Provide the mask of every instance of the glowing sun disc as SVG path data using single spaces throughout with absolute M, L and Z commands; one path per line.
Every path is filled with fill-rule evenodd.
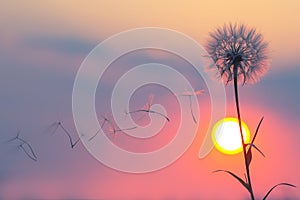
M 212 132 L 212 139 L 214 143 L 216 148 L 221 152 L 225 154 L 236 154 L 242 151 L 242 144 L 240 132 L 239 128 L 238 119 L 236 118 L 229 117 L 219 120 L 214 126 Z M 250 132 L 246 124 L 242 121 L 242 131 L 245 144 L 249 143 L 250 139 Z

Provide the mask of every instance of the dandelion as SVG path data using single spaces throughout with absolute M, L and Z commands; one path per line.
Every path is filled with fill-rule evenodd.
M 210 39 L 206 46 L 206 49 L 210 56 L 214 61 L 221 78 L 222 78 L 224 82 L 228 83 L 232 82 L 236 78 L 241 84 L 257 82 L 262 75 L 264 75 L 268 68 L 269 62 L 267 53 L 268 45 L 263 39 L 262 34 L 258 33 L 254 28 L 250 28 L 244 25 L 229 24 L 215 30 L 214 32 L 210 33 Z
M 254 194 L 251 182 L 250 171 L 250 165 L 252 158 L 251 147 L 253 147 L 263 155 L 265 155 L 253 144 L 263 119 L 262 118 L 257 128 L 251 143 L 245 144 L 242 131 L 241 120 L 238 91 L 238 83 L 252 83 L 258 81 L 259 79 L 268 69 L 269 61 L 267 54 L 268 44 L 263 40 L 263 36 L 253 28 L 246 27 L 245 25 L 229 24 L 217 29 L 214 32 L 210 33 L 210 39 L 206 46 L 207 51 L 210 57 L 214 60 L 216 68 L 223 81 L 227 84 L 233 81 L 234 85 L 235 100 L 241 138 L 246 171 L 246 181 L 229 171 L 225 170 L 218 170 L 214 172 L 225 172 L 229 174 L 239 181 L 249 192 L 252 200 L 255 200 Z M 283 185 L 294 187 L 294 185 L 287 183 L 280 183 L 271 188 L 262 200 L 266 200 L 272 190 L 278 186 Z

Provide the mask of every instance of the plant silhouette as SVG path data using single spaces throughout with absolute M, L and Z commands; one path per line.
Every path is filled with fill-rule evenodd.
M 245 181 L 233 173 L 227 170 L 218 170 L 214 172 L 226 172 L 236 179 L 246 188 L 250 195 L 252 200 L 255 200 L 255 198 L 251 181 L 250 170 L 250 164 L 252 160 L 252 147 L 254 148 L 264 156 L 264 155 L 254 143 L 257 134 L 262 122 L 263 118 L 260 120 L 251 143 L 245 144 L 242 131 L 241 120 L 241 115 L 239 101 L 238 84 L 240 83 L 244 84 L 257 82 L 262 75 L 267 71 L 269 63 L 268 52 L 268 43 L 264 42 L 263 36 L 254 29 L 244 25 L 230 24 L 232 23 L 216 29 L 214 32 L 210 33 L 210 39 L 207 44 L 206 48 L 209 55 L 215 62 L 216 69 L 220 75 L 220 78 L 227 84 L 233 82 L 236 107 L 237 114 L 243 150 L 243 153 L 246 171 L 246 181 Z M 286 183 L 280 183 L 270 189 L 263 199 L 266 199 L 273 189 L 280 185 L 285 185 L 295 187 L 294 185 Z

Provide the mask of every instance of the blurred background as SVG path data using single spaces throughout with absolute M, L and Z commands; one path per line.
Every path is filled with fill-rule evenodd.
M 213 174 L 212 170 L 227 169 L 243 176 L 243 164 L 241 155 L 228 156 L 214 150 L 204 159 L 198 159 L 198 152 L 207 129 L 210 115 L 210 107 L 209 93 L 198 97 L 201 115 L 199 130 L 194 142 L 185 154 L 171 166 L 155 172 L 144 174 L 129 174 L 116 171 L 105 166 L 92 157 L 80 143 L 72 150 L 65 135 L 59 129 L 53 136 L 49 130 L 51 124 L 61 120 L 73 137 L 78 138 L 72 116 L 72 89 L 77 71 L 88 53 L 99 43 L 114 34 L 133 28 L 152 26 L 173 29 L 189 36 L 203 46 L 207 40 L 210 32 L 227 22 L 238 22 L 257 28 L 270 43 L 272 63 L 266 76 L 257 84 L 244 86 L 240 91 L 242 118 L 253 132 L 262 115 L 265 118 L 256 142 L 267 158 L 263 158 L 255 152 L 251 166 L 254 190 L 258 197 L 263 196 L 269 188 L 279 182 L 288 182 L 300 186 L 299 131 L 298 125 L 300 118 L 300 66 L 299 56 L 300 46 L 300 27 L 297 13 L 300 2 L 295 0 L 279 1 L 261 1 L 255 0 L 250 2 L 234 1 L 188 1 L 181 3 L 170 1 L 72 1 L 68 0 L 22 1 L 0 1 L 0 199 L 70 199 L 74 198 L 99 199 L 247 199 L 248 195 L 238 182 L 225 174 Z M 114 62 L 111 67 L 121 71 L 142 63 L 157 62 L 167 64 L 178 69 L 190 79 L 195 89 L 206 89 L 204 81 L 199 77 L 194 76 L 190 65 L 183 60 L 169 53 L 149 50 L 131 53 Z M 133 109 L 141 108 L 146 102 L 150 93 L 155 95 L 154 103 L 160 103 L 165 106 L 176 127 L 178 110 L 176 102 L 170 93 L 157 86 L 149 85 L 136 92 L 129 107 Z M 97 91 L 96 105 L 98 114 L 110 113 L 108 106 L 111 86 L 104 81 Z M 15 143 L 4 143 L 15 136 L 20 129 L 20 136 L 31 144 L 38 157 L 37 163 L 29 159 Z M 155 138 L 145 145 L 144 151 L 154 149 L 172 138 L 172 124 L 167 124 L 162 131 L 163 137 Z M 281 187 L 272 194 L 270 199 L 300 199 L 299 189 Z M 235 116 L 232 86 L 227 86 L 226 90 L 227 94 L 227 116 Z M 115 143 L 126 148 L 130 143 L 124 143 L 121 136 Z M 108 71 L 106 77 L 114 79 L 118 77 L 117 73 Z

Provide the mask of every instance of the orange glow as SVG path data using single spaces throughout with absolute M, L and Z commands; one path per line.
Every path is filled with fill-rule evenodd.
M 227 174 L 211 173 L 219 169 L 230 170 L 240 177 L 245 173 L 244 160 L 241 147 L 234 153 L 221 147 L 214 138 L 217 128 L 226 118 L 215 124 L 214 131 L 210 130 L 216 121 L 212 120 L 213 111 L 211 91 L 203 79 L 198 80 L 190 63 L 170 52 L 150 49 L 131 52 L 118 58 L 112 63 L 103 80 L 99 81 L 95 103 L 98 116 L 111 109 L 109 98 L 117 78 L 130 69 L 150 61 L 167 65 L 182 73 L 195 88 L 182 94 L 197 96 L 199 107 L 198 131 L 191 145 L 182 156 L 171 165 L 155 172 L 140 174 L 123 173 L 108 167 L 92 157 L 80 143 L 76 149 L 65 148 L 66 138 L 60 135 L 52 136 L 44 131 L 51 122 L 58 120 L 68 121 L 68 129 L 76 134 L 72 116 L 72 87 L 77 72 L 87 53 L 102 41 L 115 34 L 132 28 L 157 27 L 172 29 L 183 33 L 192 38 L 202 46 L 206 43 L 210 32 L 226 23 L 233 22 L 242 23 L 257 30 L 270 45 L 270 56 L 272 60 L 270 70 L 260 82 L 254 85 L 240 87 L 241 118 L 247 123 L 245 142 L 249 143 L 251 130 L 252 137 L 262 115 L 264 119 L 254 143 L 267 157 L 262 156 L 253 148 L 250 170 L 254 193 L 260 198 L 276 183 L 287 182 L 300 187 L 299 131 L 300 111 L 297 103 L 300 98 L 298 90 L 300 75 L 300 36 L 299 10 L 300 1 L 262 1 L 256 0 L 245 2 L 236 0 L 218 1 L 172 1 L 132 0 L 120 1 L 48 0 L 40 1 L 29 0 L 25 1 L 2 1 L 0 8 L 1 35 L 0 40 L 1 97 L 0 172 L 0 199 L 108 199 L 112 200 L 153 199 L 248 199 L 248 193 L 239 183 Z M 121 131 L 113 141 L 107 126 L 103 130 L 115 145 L 127 151 L 135 153 L 147 153 L 161 149 L 175 138 L 183 118 L 193 120 L 189 108 L 181 110 L 176 96 L 169 91 L 150 88 L 133 97 L 130 109 L 134 110 L 143 106 L 147 99 L 140 98 L 148 91 L 156 94 L 155 103 L 161 104 L 170 119 L 156 136 L 145 139 L 136 138 Z M 18 128 L 37 152 L 39 161 L 34 164 L 22 152 L 14 151 L 15 145 L 5 143 Z M 300 199 L 300 189 L 284 188 L 275 189 L 269 199 Z M 237 116 L 232 86 L 226 86 L 226 116 Z M 199 149 L 207 137 L 216 144 L 203 160 L 198 158 Z M 148 126 L 156 116 L 140 113 L 132 117 L 138 126 Z M 124 41 L 111 49 L 122 47 L 130 41 Z M 188 98 L 181 97 L 183 102 L 188 103 Z M 103 151 L 109 155 L 115 157 L 110 151 Z M 191 128 L 186 130 L 186 134 L 190 134 Z M 237 140 L 241 140 L 239 131 Z M 192 101 L 193 107 L 198 102 Z M 126 162 L 122 157 L 119 162 Z
M 216 148 L 221 152 L 225 154 L 236 154 L 242 151 L 242 143 L 241 141 L 239 128 L 238 119 L 229 117 L 230 118 L 225 118 L 218 121 L 214 126 L 212 132 L 212 138 Z M 250 139 L 250 132 L 246 124 L 242 121 L 242 130 L 245 143 L 249 143 Z
M 214 2 L 216 1 L 193 1 L 189 3 L 184 2 L 178 3 L 170 0 L 161 2 L 157 1 L 138 1 L 134 0 L 124 1 L 100 1 L 92 3 L 87 3 L 81 0 L 76 2 L 67 0 L 63 3 L 60 1 L 46 1 L 38 2 L 30 0 L 23 4 L 22 2 L 14 3 L 10 1 L 4 2 L 1 6 L 2 10 L 1 14 L 6 17 L 0 18 L 0 22 L 4 25 L 3 30 L 11 30 L 15 33 L 21 33 L 30 30 L 43 33 L 47 30 L 51 30 L 51 32 L 46 34 L 58 35 L 61 33 L 84 37 L 98 41 L 108 37 L 116 33 L 132 28 L 151 26 L 161 27 L 174 29 L 189 35 L 201 43 L 205 43 L 208 32 L 227 22 L 238 22 L 245 23 L 256 28 L 265 36 L 267 41 L 270 41 L 272 49 L 272 57 L 286 57 L 286 60 L 296 59 L 298 55 L 294 52 L 299 52 L 299 41 L 300 28 L 298 21 L 298 15 L 299 1 L 289 1 L 289 3 L 283 3 L 279 1 L 261 1 L 255 0 L 245 6 L 239 1 L 235 0 Z M 22 24 L 22 26 L 15 26 L 15 24 Z M 40 18 L 41 14 L 45 17 Z

